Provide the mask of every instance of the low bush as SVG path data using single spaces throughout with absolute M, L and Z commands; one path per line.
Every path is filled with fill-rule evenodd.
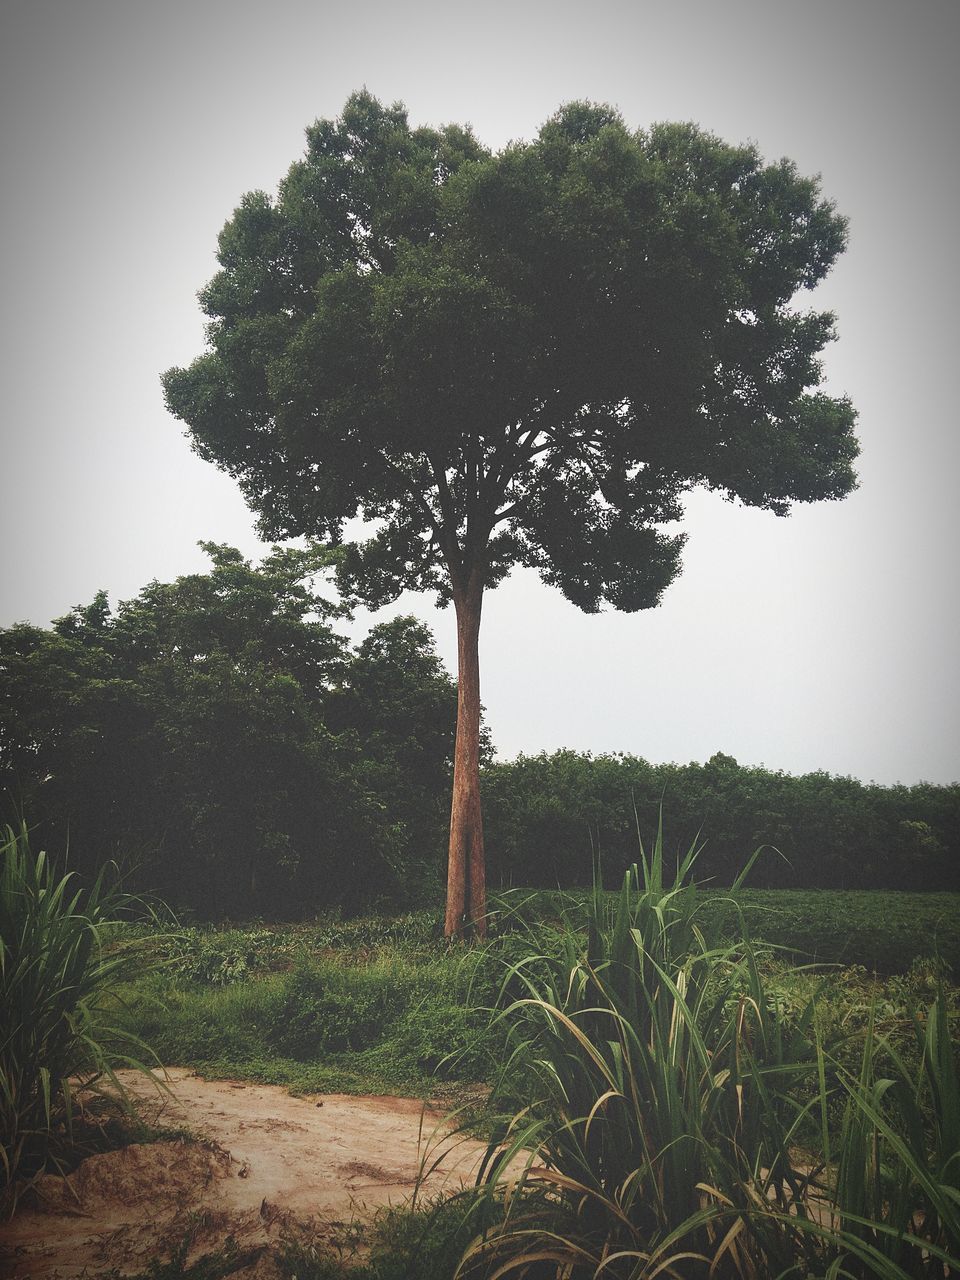
M 264 1037 L 268 1046 L 285 1056 L 305 1060 L 349 1050 L 354 1052 L 375 1041 L 399 1014 L 402 983 L 386 984 L 368 969 L 343 967 L 301 960 L 293 971 L 287 975 L 263 1022 Z
M 0 1195 L 7 1203 L 15 1200 L 17 1185 L 42 1173 L 48 1163 L 69 1159 L 79 1137 L 101 1107 L 122 1104 L 125 1096 L 114 1074 L 116 1066 L 135 1066 L 145 1071 L 152 1055 L 140 1039 L 114 1025 L 109 997 L 130 974 L 141 944 L 112 941 L 118 918 L 130 905 L 130 898 L 106 883 L 104 871 L 84 890 L 72 875 L 59 875 L 44 852 L 32 853 L 26 827 L 17 830 L 6 828 L 0 840 L 0 1176 Z
M 243 981 L 253 974 L 282 966 L 290 961 L 291 943 L 286 932 L 265 928 L 214 930 L 213 929 L 178 929 L 168 940 L 166 969 L 169 976 L 184 982 L 224 986 Z

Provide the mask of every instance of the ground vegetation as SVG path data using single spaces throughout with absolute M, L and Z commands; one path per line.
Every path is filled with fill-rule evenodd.
M 662 841 L 619 892 L 495 896 L 490 938 L 483 948 L 451 950 L 443 940 L 440 909 L 391 919 L 373 917 L 251 932 L 242 964 L 245 931 L 187 931 L 168 942 L 170 967 L 123 994 L 128 1018 L 167 1057 L 192 1064 L 206 1074 L 279 1082 L 304 1093 L 389 1090 L 443 1098 L 475 1132 L 491 1135 L 490 1157 L 477 1190 L 359 1224 L 351 1241 L 293 1241 L 282 1265 L 299 1277 L 399 1278 L 410 1265 L 439 1280 L 512 1274 L 542 1277 L 650 1274 L 663 1264 L 679 1276 L 818 1275 L 929 1277 L 929 1266 L 957 1256 L 955 1100 L 958 993 L 944 958 L 927 950 L 928 924 L 915 918 L 912 962 L 882 977 L 867 971 L 867 950 L 855 951 L 848 966 L 806 963 L 785 944 L 805 914 L 805 937 L 837 932 L 810 895 L 782 890 L 794 913 L 767 912 L 767 942 L 755 936 L 738 908 L 745 890 L 705 893 L 672 874 Z M 939 935 L 958 952 L 957 898 L 940 894 L 928 898 L 953 907 L 953 924 Z M 874 948 L 886 930 L 881 909 L 872 922 Z M 841 914 L 850 893 L 824 891 Z
M 947 957 L 960 950 L 956 894 L 917 895 L 916 904 L 940 911 L 937 931 L 919 910 L 898 970 L 877 977 L 863 963 L 888 928 L 880 894 L 772 892 L 782 910 L 760 912 L 766 936 L 754 932 L 743 885 L 705 893 L 689 877 L 700 855 L 694 847 L 676 864 L 660 836 L 618 892 L 510 892 L 492 900 L 490 937 L 484 947 L 451 949 L 443 937 L 441 907 L 398 917 L 329 917 L 300 925 L 208 928 L 111 921 L 91 931 L 77 903 L 59 893 L 3 894 L 4 973 L 57 974 L 62 966 L 25 963 L 13 942 L 38 932 L 16 926 L 43 911 L 60 915 L 88 941 L 77 950 L 77 983 L 122 976 L 123 955 L 147 947 L 151 963 L 122 985 L 83 986 L 83 1009 L 52 1020 L 85 1036 L 108 1025 L 113 1043 L 147 1043 L 161 1059 L 214 1077 L 278 1083 L 320 1099 L 329 1092 L 392 1092 L 439 1099 L 492 1144 L 476 1190 L 357 1223 L 346 1233 L 292 1238 L 273 1264 L 298 1277 L 361 1276 L 392 1280 L 411 1265 L 439 1280 L 517 1273 L 543 1277 L 643 1276 L 664 1265 L 679 1276 L 840 1275 L 928 1279 L 937 1265 L 957 1266 L 957 996 Z M 871 929 L 851 932 L 846 966 L 803 963 L 796 938 L 828 940 L 849 902 L 876 903 Z M 253 1256 L 235 1247 L 200 1257 L 187 1239 L 162 1265 L 171 1274 L 230 1274 Z M 4 873 L 43 876 L 47 862 L 18 842 L 4 852 Z M 34 1055 L 41 1086 L 51 1053 L 43 1045 Z M 70 1135 L 54 1120 L 57 1143 Z M 21 1040 L 33 1024 L 20 1017 Z M 934 934 L 948 950 L 929 949 Z
M 45 853 L 33 851 L 26 828 L 0 830 L 0 1217 L 14 1209 L 18 1195 L 50 1167 L 67 1168 L 85 1153 L 109 1140 L 108 1130 L 126 1110 L 126 1096 L 114 1072 L 121 1066 L 137 1066 L 146 1073 L 158 1061 L 148 1046 L 130 1031 L 118 1028 L 114 1016 L 116 991 L 136 973 L 151 945 L 147 933 L 121 936 L 122 924 L 142 908 L 118 888 L 107 867 L 85 888 L 73 874 L 60 874 Z

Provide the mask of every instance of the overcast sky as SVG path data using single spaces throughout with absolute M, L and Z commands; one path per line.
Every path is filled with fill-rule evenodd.
M 302 151 L 305 125 L 337 114 L 355 88 L 407 105 L 413 123 L 469 122 L 487 146 L 531 136 L 562 102 L 584 97 L 617 105 L 631 128 L 662 120 L 692 120 L 731 142 L 754 140 L 767 160 L 791 156 L 851 220 L 851 246 L 819 291 L 801 302 L 836 311 L 840 338 L 827 352 L 828 392 L 850 395 L 860 412 L 860 489 L 846 501 L 799 508 L 786 520 L 697 494 L 689 501 L 684 571 L 656 611 L 585 616 L 529 572 L 517 572 L 486 600 L 480 654 L 488 722 L 501 757 L 559 748 L 631 752 L 655 761 L 703 760 L 720 749 L 747 763 L 798 773 L 819 769 L 885 783 L 960 779 L 958 500 L 960 447 L 956 413 L 959 4 L 926 0 L 696 0 L 408 4 L 219 0 L 0 0 L 0 125 L 3 190 L 2 281 L 3 570 L 0 627 L 23 618 L 43 625 L 105 587 L 114 601 L 134 596 L 145 583 L 205 568 L 199 538 L 231 543 L 258 557 L 252 518 L 232 481 L 196 457 L 162 403 L 159 373 L 196 357 L 204 343 L 196 293 L 214 272 L 217 232 L 247 190 L 271 190 Z M 453 617 L 410 595 L 393 608 L 426 618 L 451 669 L 455 658 Z

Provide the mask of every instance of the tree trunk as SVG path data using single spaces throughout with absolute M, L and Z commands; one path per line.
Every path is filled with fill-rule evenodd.
M 472 574 L 466 589 L 454 589 L 458 643 L 458 707 L 450 829 L 445 935 L 449 938 L 462 936 L 467 926 L 477 938 L 486 935 L 486 882 L 480 794 L 479 759 L 480 723 L 479 636 L 483 588 L 481 574 Z

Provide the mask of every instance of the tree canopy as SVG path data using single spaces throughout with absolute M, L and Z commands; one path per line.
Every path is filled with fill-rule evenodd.
M 731 146 L 688 123 L 631 131 L 611 107 L 577 102 L 560 109 L 533 138 L 492 153 L 464 127 L 411 128 L 402 105 L 385 107 L 365 91 L 351 96 L 340 118 L 308 127 L 306 155 L 291 167 L 275 198 L 258 191 L 245 197 L 219 237 L 220 270 L 202 293 L 210 348 L 191 365 L 164 375 L 168 406 L 187 423 L 197 451 L 237 478 L 267 537 L 309 536 L 338 549 L 340 585 L 376 607 L 410 587 L 453 599 L 458 617 L 460 696 L 450 851 L 449 931 L 482 919 L 482 837 L 478 786 L 479 677 L 476 657 L 482 595 L 515 565 L 531 566 L 583 610 L 652 608 L 680 569 L 682 495 L 700 485 L 783 516 L 793 503 L 842 497 L 854 486 L 854 412 L 848 400 L 821 393 L 820 353 L 833 335 L 832 315 L 793 308 L 794 294 L 819 282 L 845 245 L 845 221 L 788 159 L 765 166 L 754 146 Z M 347 524 L 359 516 L 373 535 L 349 542 Z

